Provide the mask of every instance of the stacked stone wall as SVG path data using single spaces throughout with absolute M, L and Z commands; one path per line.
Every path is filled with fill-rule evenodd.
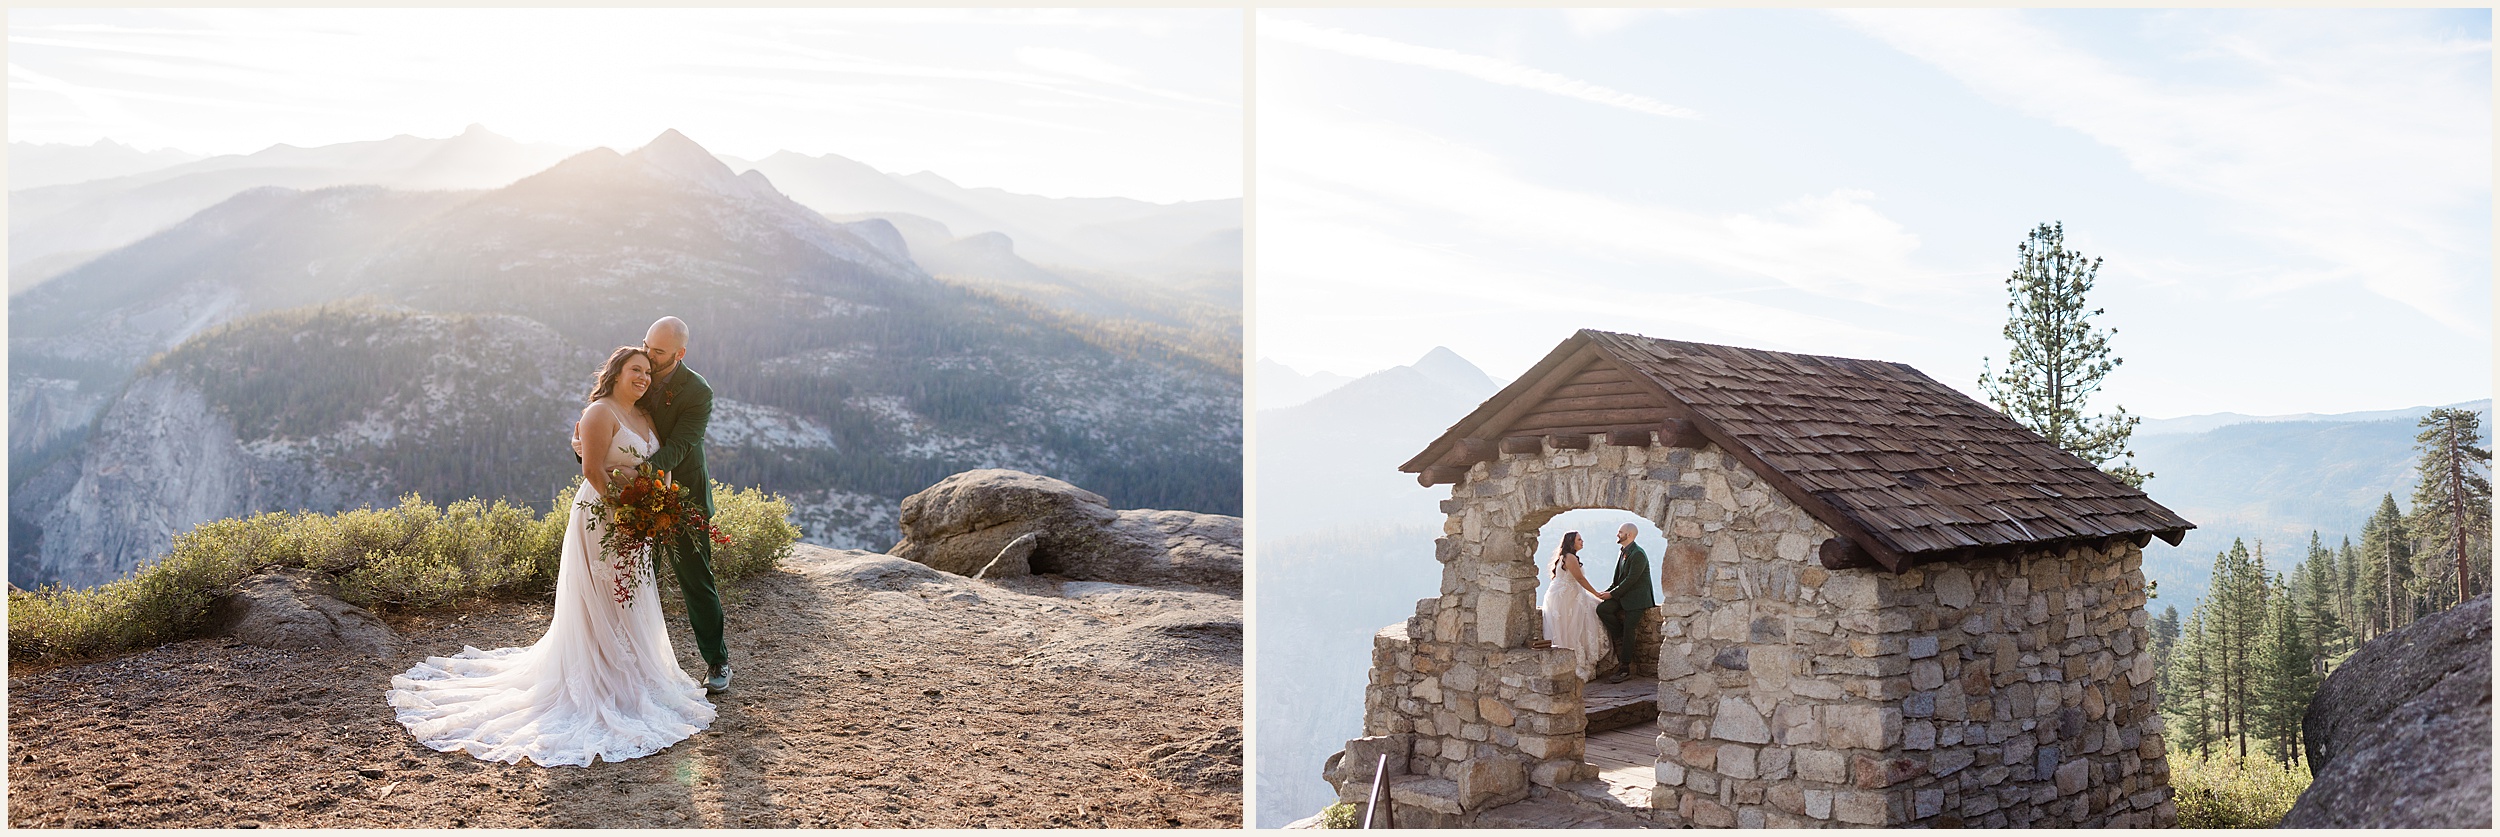
M 1672 638 L 1661 654 L 1660 749 L 1652 804 L 1691 824 L 1787 827 L 1852 825 L 2145 827 L 2175 825 L 2143 613 L 2140 548 L 2122 546 L 2029 554 L 2017 560 L 1917 567 L 1898 575 L 1877 571 L 1801 571 L 1798 590 L 1713 610 L 1681 602 L 1665 628 Z
M 1473 466 L 1442 507 L 1449 517 L 1436 553 L 1445 566 L 1440 596 L 1418 602 L 1416 616 L 1377 635 L 1366 702 L 1366 735 L 1404 755 L 1396 799 L 1402 822 L 1462 825 L 1473 812 L 1526 797 L 1531 789 L 1594 778 L 1583 759 L 1584 702 L 1569 651 L 1538 647 L 1536 530 L 1556 513 L 1579 508 L 1620 508 L 1652 520 L 1668 540 L 1655 565 L 1663 597 L 1642 631 L 1657 643 L 1645 662 L 1661 683 L 1652 816 L 1664 824 L 1704 826 L 2166 826 L 2176 823 L 2151 688 L 2140 549 L 2130 545 L 2032 553 L 2008 560 L 1916 567 L 1898 575 L 1881 569 L 1825 570 L 1814 548 L 1835 533 L 1718 449 L 1608 446 L 1601 437 L 1587 449 L 1509 455 Z

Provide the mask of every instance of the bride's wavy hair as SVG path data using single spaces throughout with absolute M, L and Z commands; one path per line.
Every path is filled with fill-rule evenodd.
M 596 402 L 612 393 L 628 361 L 635 356 L 643 356 L 648 363 L 649 359 L 647 351 L 637 346 L 625 346 L 615 349 L 604 363 L 595 377 L 594 386 L 586 398 L 586 403 Z
M 1564 534 L 1559 545 L 1557 554 L 1576 554 L 1583 546 L 1583 539 L 1578 531 L 1569 531 Z

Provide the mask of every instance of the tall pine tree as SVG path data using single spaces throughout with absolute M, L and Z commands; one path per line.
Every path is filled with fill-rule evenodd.
M 2481 438 L 2479 414 L 2467 409 L 2443 408 L 2432 411 L 2418 423 L 2424 429 L 2417 437 L 2417 472 L 2419 479 L 2412 498 L 2414 511 L 2407 527 L 2422 545 L 2416 571 L 2429 581 L 2423 582 L 2426 609 L 2443 609 L 2488 589 L 2488 539 L 2491 528 L 2492 495 L 2489 474 L 2492 451 L 2475 445 Z
M 2371 636 L 2384 635 L 2411 622 L 2414 614 L 2411 602 L 2412 553 L 2402 515 L 2390 495 L 2384 495 L 2380 507 L 2363 526 L 2360 549 Z
M 2318 667 L 2340 646 L 2343 634 L 2343 623 L 2336 610 L 2336 592 L 2340 583 L 2335 553 L 2325 547 L 2319 534 L 2313 530 L 2308 555 L 2294 573 L 2293 595 L 2299 603 L 2303 620 L 2309 632 L 2308 638 L 2314 650 Z
M 2092 290 L 2101 261 L 2064 247 L 2062 223 L 2039 225 L 2018 248 L 2020 263 L 2005 282 L 2011 298 L 2003 334 L 2011 344 L 2005 364 L 1993 372 L 1985 357 L 1979 384 L 1998 409 L 2054 444 L 2136 487 L 2152 475 L 2135 469 L 2127 443 L 2140 419 L 2119 407 L 2107 415 L 2087 416 L 2083 410 L 2108 373 L 2124 362 L 2111 354 L 2108 339 L 2116 330 L 2095 328 L 2089 318 L 2105 314 L 2104 309 L 2087 309 L 2086 296 Z
M 2212 695 L 2214 691 L 2214 671 L 2210 638 L 2205 623 L 2206 607 L 2201 605 L 2192 611 L 2171 654 L 2170 670 L 2164 679 L 2167 687 L 2162 703 L 2178 722 L 2175 727 L 2176 743 L 2181 752 L 2195 752 L 2200 759 L 2209 757 L 2212 744 L 2216 741 Z
M 2360 555 L 2348 535 L 2341 539 L 2337 552 L 2339 615 L 2357 644 L 2359 640 L 2369 635 L 2367 611 L 2362 602 L 2367 588 L 2364 583 Z
M 2239 698 L 2239 723 L 2242 736 L 2241 756 L 2248 756 L 2248 737 L 2255 734 L 2255 718 L 2261 698 L 2260 688 L 2270 612 L 2275 600 L 2275 585 L 2269 582 L 2274 578 L 2265 561 L 2264 544 L 2261 538 L 2242 559 L 2242 595 L 2235 603 L 2235 614 L 2244 638 L 2242 688 Z
M 2288 589 L 2278 580 L 2273 589 L 2274 606 L 2270 608 L 2264 654 L 2259 658 L 2261 687 L 2257 691 L 2258 730 L 2270 756 L 2288 767 L 2301 757 L 2301 722 L 2320 679 L 2314 668 L 2316 655 L 2303 624 L 2302 609 L 2295 605 Z

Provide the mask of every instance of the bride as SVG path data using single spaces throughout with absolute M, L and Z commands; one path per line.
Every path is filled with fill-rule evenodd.
M 577 503 L 596 501 L 611 472 L 629 471 L 657 447 L 650 418 L 633 405 L 651 385 L 651 360 L 640 347 L 618 348 L 603 364 L 575 432 L 582 443 L 584 479 L 566 531 L 550 626 L 534 646 L 483 651 L 470 647 L 453 657 L 430 657 L 394 680 L 387 697 L 399 720 L 423 744 L 440 751 L 460 750 L 489 761 L 586 766 L 595 760 L 618 761 L 653 754 L 708 727 L 716 713 L 700 686 L 680 668 L 662 620 L 652 574 L 642 573 L 629 606 L 616 600 L 618 573 Z
M 1564 533 L 1551 567 L 1552 580 L 1547 586 L 1542 605 L 1542 624 L 1545 637 L 1552 647 L 1575 651 L 1577 673 L 1585 681 L 1591 676 L 1597 663 L 1606 655 L 1609 645 L 1604 628 L 1594 611 L 1599 601 L 1596 590 L 1585 578 L 1578 553 L 1582 546 L 1582 539 L 1578 531 Z

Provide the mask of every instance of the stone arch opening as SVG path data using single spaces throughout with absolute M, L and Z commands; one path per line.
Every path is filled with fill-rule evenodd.
M 1653 604 L 1659 598 L 1656 575 L 1657 559 L 1667 544 L 1659 525 L 1628 510 L 1598 507 L 1547 510 L 1522 520 L 1520 527 L 1529 538 L 1529 557 L 1535 561 L 1539 572 L 1536 599 L 1540 612 L 1549 588 L 1557 581 L 1550 573 L 1553 556 L 1565 533 L 1578 531 L 1585 541 L 1581 553 L 1584 573 L 1591 584 L 1602 591 L 1610 586 L 1618 570 L 1621 549 L 1614 537 L 1620 526 L 1628 523 L 1636 528 L 1635 543 L 1641 547 L 1644 570 Z M 1631 648 L 1611 648 L 1610 660 L 1600 661 L 1595 676 L 1602 679 L 1615 661 L 1633 662 L 1636 674 L 1649 674 L 1654 667 L 1655 636 L 1650 636 L 1645 644 L 1635 637 Z M 1644 613 L 1642 621 L 1654 621 L 1656 615 Z M 1632 625 L 1637 634 L 1639 624 Z
M 1400 810 L 1439 824 L 1493 823 L 1477 815 L 1533 796 L 1610 816 L 1702 825 L 1738 825 L 1741 807 L 1718 792 L 1783 780 L 1795 771 L 1774 739 L 1777 724 L 1820 724 L 1821 709 L 1800 712 L 1787 684 L 1809 678 L 1808 655 L 1768 646 L 1790 641 L 1790 615 L 1803 617 L 1799 588 L 1824 584 L 1830 575 L 1813 564 L 1811 545 L 1833 534 L 1713 445 L 1620 444 L 1592 439 L 1579 448 L 1546 444 L 1477 465 L 1442 506 L 1448 517 L 1436 554 L 1444 564 L 1441 596 L 1419 602 L 1415 618 L 1376 637 L 1373 685 L 1367 692 L 1366 740 L 1349 744 L 1343 764 L 1354 764 L 1373 747 L 1408 756 Z M 1658 603 L 1645 620 L 1654 645 L 1635 640 L 1635 679 L 1655 685 L 1632 744 L 1617 759 L 1625 772 L 1616 783 L 1588 758 L 1588 689 L 1569 650 L 1536 647 L 1542 632 L 1537 608 L 1544 527 L 1574 510 L 1613 510 L 1641 521 Z
M 1566 533 L 1578 531 L 1584 540 L 1581 555 L 1583 570 L 1590 584 L 1600 590 L 1613 588 L 1624 558 L 1615 534 L 1627 523 L 1635 528 L 1634 543 L 1641 548 L 1639 576 L 1652 604 L 1627 617 L 1620 641 L 1609 632 L 1607 653 L 1585 680 L 1573 676 L 1563 702 L 1579 704 L 1584 726 L 1572 735 L 1584 769 L 1575 771 L 1602 784 L 1609 801 L 1592 799 L 1600 804 L 1642 809 L 1648 805 L 1653 783 L 1658 684 L 1656 667 L 1665 598 L 1658 585 L 1658 569 L 1669 544 L 1661 525 L 1630 510 L 1597 506 L 1541 509 L 1524 517 L 1514 531 L 1527 539 L 1528 554 L 1539 570 L 1537 596 L 1540 629 L 1548 590 L 1557 583 L 1573 583 L 1551 573 L 1553 557 Z M 1619 681 L 1608 675 L 1620 664 L 1630 669 L 1627 677 Z M 1593 798 L 1598 788 L 1579 787 Z M 1539 633 L 1538 638 L 1550 643 L 1555 638 Z

